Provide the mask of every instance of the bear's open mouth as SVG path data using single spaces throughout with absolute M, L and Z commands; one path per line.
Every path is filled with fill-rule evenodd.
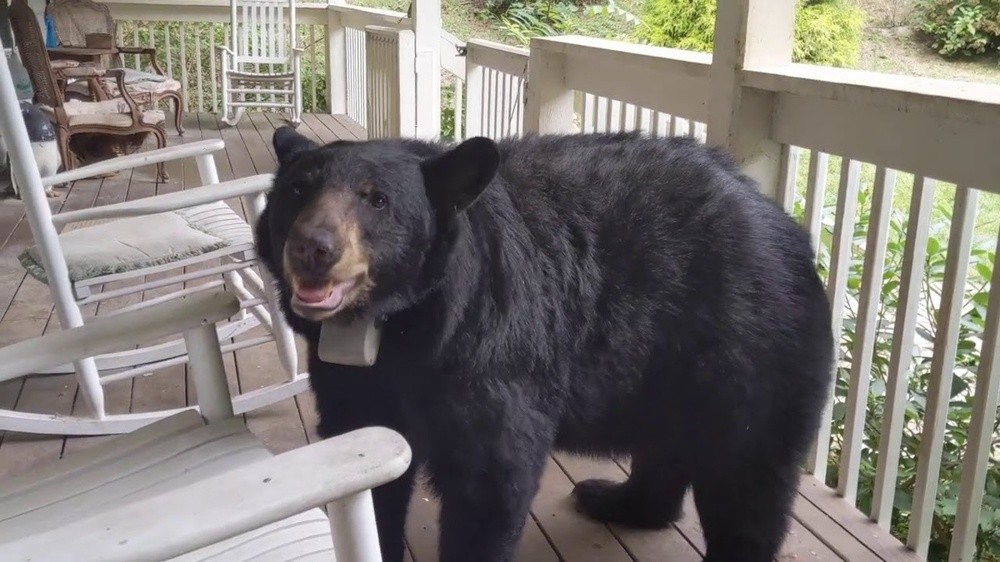
M 294 290 L 291 302 L 294 309 L 301 314 L 312 317 L 321 316 L 330 316 L 340 310 L 346 303 L 347 297 L 359 283 L 359 278 L 355 278 L 335 283 L 331 282 L 321 286 L 305 284 L 306 283 L 293 282 Z

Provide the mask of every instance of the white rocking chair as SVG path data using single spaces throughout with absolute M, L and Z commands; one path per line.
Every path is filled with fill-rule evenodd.
M 194 295 L 178 304 L 167 303 L 98 320 L 88 325 L 28 340 L 0 349 L 0 382 L 100 351 L 123 350 L 161 336 L 183 332 L 192 354 L 191 366 L 200 413 L 189 409 L 124 436 L 120 436 L 21 475 L 0 481 L 0 559 L 6 562 L 41 561 L 99 562 L 149 560 L 240 562 L 247 561 L 336 560 L 340 562 L 379 562 L 381 558 L 370 490 L 398 478 L 409 466 L 412 452 L 398 432 L 372 426 L 273 456 L 234 414 L 214 324 L 239 311 L 239 300 L 230 293 Z M 328 505 L 329 519 L 318 507 Z
M 240 315 L 217 328 L 225 353 L 274 341 L 286 380 L 236 396 L 232 405 L 239 414 L 288 398 L 308 388 L 308 375 L 298 371 L 298 357 L 294 336 L 279 309 L 275 288 L 262 267 L 259 275 L 251 227 L 225 203 L 226 199 L 243 198 L 254 217 L 263 209 L 263 192 L 270 188 L 272 176 L 268 174 L 220 183 L 212 153 L 225 148 L 221 140 L 197 142 L 130 155 L 42 178 L 33 159 L 5 56 L 0 58 L 0 135 L 5 139 L 18 180 L 35 244 L 19 257 L 30 274 L 48 285 L 61 326 L 66 330 L 84 325 L 80 306 L 153 289 L 182 285 L 171 293 L 121 309 L 119 313 L 225 286 L 241 298 Z M 174 340 L 96 356 L 75 358 L 72 364 L 52 365 L 44 373 L 76 373 L 81 392 L 92 409 L 92 416 L 66 416 L 0 409 L 0 431 L 69 435 L 125 433 L 177 412 L 171 410 L 115 415 L 105 414 L 103 384 L 147 374 L 188 361 L 184 340 Z M 52 215 L 44 188 L 105 173 L 190 157 L 195 158 L 204 186 L 159 196 Z M 259 325 L 267 327 L 267 335 L 228 341 Z M 58 226 L 91 221 L 99 223 L 58 234 Z M 121 289 L 101 290 L 108 282 L 139 281 Z M 184 267 L 214 263 L 220 264 L 185 272 Z M 183 283 L 208 279 L 202 284 L 184 288 Z M 146 275 L 156 275 L 156 281 L 143 280 Z
M 296 0 L 231 0 L 231 26 L 230 45 L 217 47 L 221 53 L 222 106 L 220 120 L 233 127 L 241 120 L 246 107 L 285 108 L 290 112 L 289 122 L 296 127 L 300 124 L 302 108 L 302 88 L 300 72 L 300 60 L 303 49 L 297 47 Z M 247 94 L 254 95 L 257 99 L 247 100 Z M 275 102 L 275 95 L 283 100 Z

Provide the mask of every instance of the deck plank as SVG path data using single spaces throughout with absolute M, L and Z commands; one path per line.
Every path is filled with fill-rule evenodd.
M 642 531 L 590 521 L 577 512 L 569 495 L 575 482 L 587 478 L 625 479 L 629 468 L 626 460 L 619 464 L 566 455 L 557 455 L 549 462 L 516 558 L 526 562 L 652 562 L 697 561 L 704 550 L 704 539 L 690 493 L 685 499 L 685 516 L 667 531 Z M 918 561 L 918 557 L 822 485 L 806 477 L 796 499 L 794 519 L 779 560 Z M 0 200 L 0 346 L 58 328 L 46 286 L 26 276 L 15 257 L 32 239 L 19 201 Z M 285 122 L 277 114 L 252 112 L 236 127 L 221 125 L 213 114 L 188 114 L 186 121 L 188 134 L 182 139 L 171 134 L 169 144 L 212 138 L 223 138 L 227 148 L 215 156 L 221 180 L 275 171 L 276 161 L 270 135 Z M 194 187 L 200 183 L 194 162 L 170 164 L 171 181 L 157 187 L 152 166 L 110 178 L 79 181 L 51 202 L 54 211 L 88 207 Z M 283 451 L 318 440 L 315 399 L 308 392 L 245 416 L 247 425 L 274 451 Z M 172 370 L 105 387 L 111 412 L 142 411 L 187 405 L 197 400 L 183 366 Z M 60 413 L 85 412 L 72 375 L 36 377 L 0 384 L 0 406 Z M 51 461 L 105 439 L 22 436 L 0 434 L 0 478 L 23 471 L 36 463 Z M 437 561 L 438 501 L 421 485 L 414 493 L 406 532 L 408 561 L 413 562 Z M 272 343 L 224 356 L 231 388 L 245 391 L 280 379 L 281 373 Z M 323 144 L 342 138 L 353 141 L 365 137 L 364 129 L 345 116 L 306 114 L 298 131 Z M 87 307 L 86 314 L 104 315 L 133 302 L 165 292 L 166 288 Z M 227 201 L 242 217 L 246 215 L 242 200 Z

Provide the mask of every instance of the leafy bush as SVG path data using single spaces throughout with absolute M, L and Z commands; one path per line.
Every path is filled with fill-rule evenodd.
M 864 20 L 864 13 L 855 6 L 842 0 L 811 2 L 800 4 L 796 12 L 795 37 L 792 60 L 829 66 L 850 67 L 856 65 L 861 41 L 861 33 Z
M 930 35 L 933 47 L 941 54 L 947 56 L 971 56 L 1000 50 L 1000 0 L 919 0 L 916 15 L 918 28 Z
M 855 64 L 860 47 L 863 12 L 849 0 L 801 0 L 796 11 L 795 38 L 793 57 L 795 61 L 834 66 L 851 66 Z M 640 28 L 639 38 L 651 44 L 705 52 L 710 52 L 713 46 L 716 11 L 716 0 L 646 0 L 642 14 L 643 24 Z
M 565 0 L 540 1 L 526 0 L 493 0 L 481 14 L 484 19 L 491 20 L 510 38 L 523 45 L 529 45 L 531 37 L 540 37 L 573 34 L 625 40 L 633 35 L 633 28 L 639 24 L 639 18 L 622 8 L 613 0 L 596 3 L 586 0 L 569 1 Z
M 650 44 L 703 52 L 712 52 L 716 14 L 716 0 L 646 0 L 641 15 L 644 24 L 640 29 L 640 38 Z

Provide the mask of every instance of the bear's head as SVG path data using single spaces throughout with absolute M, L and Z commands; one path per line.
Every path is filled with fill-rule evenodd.
M 387 315 L 409 307 L 433 279 L 428 278 L 433 263 L 439 262 L 445 241 L 460 215 L 474 202 L 495 177 L 500 157 L 497 147 L 489 138 L 472 138 L 450 149 L 428 143 L 400 139 L 356 142 L 340 141 L 321 147 L 287 126 L 276 130 L 273 141 L 279 164 L 266 208 L 256 228 L 259 255 L 281 283 L 295 315 L 310 321 L 321 321 L 343 314 Z

